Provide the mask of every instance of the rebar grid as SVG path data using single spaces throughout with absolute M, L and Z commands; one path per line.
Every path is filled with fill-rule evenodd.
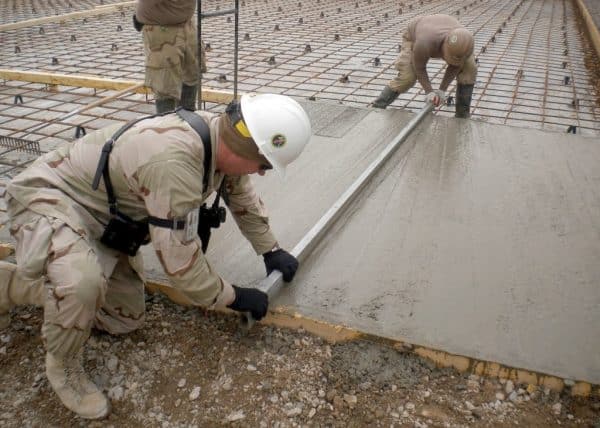
M 239 91 L 276 92 L 298 97 L 339 102 L 349 105 L 366 106 L 396 73 L 392 65 L 397 55 L 402 32 L 410 19 L 420 14 L 451 13 L 475 34 L 479 73 L 473 99 L 473 117 L 492 122 L 562 131 L 574 125 L 581 134 L 600 135 L 600 125 L 590 73 L 586 70 L 581 52 L 583 46 L 572 3 L 564 0 L 435 1 L 347 0 L 246 0 L 241 2 L 239 80 Z M 130 27 L 133 7 L 123 11 L 79 20 L 0 32 L 0 63 L 13 69 L 93 75 L 143 80 L 143 59 L 141 36 Z M 0 89 L 0 135 L 18 136 L 26 129 L 107 94 L 83 88 L 62 88 L 60 93 L 47 92 L 44 85 L 7 82 Z M 45 149 L 53 146 L 58 139 L 73 139 L 75 124 L 91 130 L 112 123 L 123 121 L 140 113 L 154 111 L 143 96 L 130 96 L 118 102 L 94 109 L 65 122 L 52 125 L 35 136 Z M 233 88 L 233 23 L 224 16 L 207 19 L 203 24 L 203 38 L 209 45 L 209 71 L 205 75 L 205 87 L 229 90 Z M 425 99 L 418 83 L 392 105 L 415 110 L 422 107 Z M 441 80 L 445 66 L 442 61 L 432 60 L 428 68 L 435 88 Z M 39 1 L 33 3 L 50 14 L 61 5 L 69 4 L 66 0 Z M 219 10 L 222 2 L 204 0 L 203 11 Z M 453 115 L 452 107 L 444 107 L 438 114 Z M 24 104 L 14 105 L 15 95 L 21 95 Z M 93 7 L 93 2 L 87 1 L 81 7 Z

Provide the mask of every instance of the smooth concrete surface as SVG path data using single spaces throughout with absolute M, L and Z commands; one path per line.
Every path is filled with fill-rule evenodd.
M 358 329 L 365 332 L 462 355 L 567 378 L 600 384 L 600 145 L 596 139 L 447 118 L 429 117 L 420 125 L 327 238 L 303 265 L 292 285 L 274 302 L 302 315 Z M 272 222 L 283 246 L 292 248 L 411 116 L 399 111 L 370 111 L 307 103 L 315 128 L 315 137 L 283 183 L 274 175 L 255 180 L 272 214 Z M 263 264 L 231 223 L 214 235 L 208 257 L 223 276 L 239 285 L 255 285 L 264 275 Z
M 420 124 L 312 255 L 303 264 L 294 281 L 272 305 L 284 305 L 292 312 L 365 332 L 510 366 L 600 385 L 600 140 L 577 135 L 531 130 L 481 122 L 430 116 Z M 270 212 L 272 224 L 282 246 L 291 250 L 412 117 L 411 112 L 360 109 L 319 102 L 306 102 L 315 137 L 282 181 L 275 173 L 253 179 Z M 265 275 L 262 257 L 256 255 L 231 219 L 214 234 L 207 256 L 221 276 L 238 285 L 255 286 Z M 163 282 L 165 276 L 150 248 L 145 248 L 147 277 Z

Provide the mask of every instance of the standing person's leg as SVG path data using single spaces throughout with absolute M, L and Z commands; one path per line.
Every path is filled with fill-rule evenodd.
M 110 411 L 110 403 L 98 387 L 89 379 L 82 365 L 83 346 L 89 337 L 92 325 L 98 311 L 103 305 L 107 287 L 106 275 L 95 252 L 85 240 L 66 225 L 55 220 L 53 227 L 55 231 L 52 237 L 47 267 L 48 291 L 44 307 L 44 320 L 42 328 L 42 335 L 47 349 L 46 360 L 46 373 L 50 384 L 65 406 L 83 418 L 91 419 L 104 418 Z
M 465 62 L 457 77 L 456 99 L 455 110 L 455 117 L 460 118 L 470 118 L 470 107 L 472 99 L 472 95 L 477 73 L 477 65 L 472 54 Z
M 181 98 L 182 78 L 182 66 L 185 40 L 183 26 L 144 25 L 142 32 L 146 60 L 145 69 L 145 84 L 153 89 L 155 95 L 157 113 L 175 110 Z
M 383 90 L 377 99 L 373 102 L 372 106 L 378 108 L 382 108 L 384 109 L 392 103 L 400 94 L 405 92 L 411 88 L 416 82 L 416 77 L 412 61 L 412 42 L 409 41 L 403 38 L 403 41 L 400 53 L 394 64 L 394 67 L 398 72 L 397 76 L 393 78 Z
M 196 22 L 192 19 L 185 24 L 184 28 L 185 46 L 182 67 L 182 88 L 180 105 L 184 108 L 190 110 L 196 110 L 197 86 L 199 77 L 198 54 L 198 39 Z M 200 66 L 203 73 L 207 71 L 205 50 L 204 43 L 201 42 L 201 51 Z

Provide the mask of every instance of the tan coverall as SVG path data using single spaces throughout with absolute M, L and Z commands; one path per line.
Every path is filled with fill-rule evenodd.
M 7 202 L 12 234 L 16 240 L 17 271 L 20 289 L 8 291 L 14 304 L 33 303 L 45 305 L 42 333 L 49 352 L 61 356 L 74 354 L 83 346 L 92 326 L 113 333 L 125 333 L 140 327 L 144 318 L 144 295 L 141 255 L 132 258 L 104 246 L 98 241 L 110 216 L 103 181 L 96 192 L 90 188 L 103 145 L 120 127 L 111 126 L 88 135 L 72 144 L 67 144 L 41 157 L 30 167 L 13 179 L 7 189 Z M 214 169 L 221 119 L 215 114 L 199 112 L 209 124 L 212 142 L 212 159 L 208 187 L 203 193 L 203 144 L 197 133 L 174 113 L 143 120 L 128 130 L 118 139 L 110 156 L 110 175 L 120 211 L 137 221 L 150 215 L 162 218 L 184 218 L 192 210 L 196 210 L 220 184 L 224 177 Z M 198 235 L 186 242 L 183 231 L 149 225 L 151 242 L 172 285 L 194 305 L 218 307 L 234 298 L 231 286 L 216 273 L 203 255 Z M 225 178 L 229 198 L 229 208 L 240 229 L 258 254 L 265 253 L 277 244 L 270 227 L 266 210 L 247 176 Z M 39 280 L 46 275 L 47 283 Z
M 412 19 L 403 35 L 401 51 L 394 64 L 399 74 L 389 82 L 389 87 L 397 93 L 407 92 L 418 80 L 426 93 L 432 92 L 432 87 L 427 72 L 426 66 L 430 58 L 442 59 L 442 45 L 449 32 L 457 28 L 463 27 L 458 21 L 449 15 L 439 14 L 435 15 L 422 16 Z M 456 77 L 459 84 L 475 84 L 477 69 L 473 54 L 467 58 L 462 67 L 448 64 L 440 88 L 445 92 L 452 80 Z

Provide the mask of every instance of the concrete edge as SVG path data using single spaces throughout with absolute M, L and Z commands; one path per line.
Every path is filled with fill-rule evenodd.
M 571 396 L 590 397 L 600 397 L 600 385 L 594 385 L 588 382 L 563 379 L 555 376 L 501 364 L 493 361 L 480 360 L 394 339 L 376 336 L 341 325 L 336 325 L 320 320 L 309 318 L 288 308 L 280 306 L 272 309 L 269 314 L 259 323 L 266 325 L 295 330 L 300 328 L 325 340 L 330 343 L 339 343 L 357 340 L 366 340 L 387 346 L 402 352 L 411 352 L 434 363 L 438 367 L 453 368 L 462 373 L 471 373 L 490 378 L 509 379 L 516 383 L 528 384 L 528 390 L 533 391 L 540 387 L 546 387 L 552 390 L 560 392 L 570 387 Z M 160 292 L 176 303 L 189 306 L 190 302 L 180 291 L 166 284 L 152 281 L 146 281 L 146 290 L 151 294 Z M 6 243 L 0 243 L 0 261 L 14 252 L 13 245 Z M 224 313 L 232 313 L 229 309 L 218 310 Z
M 277 307 L 265 318 L 260 323 L 284 328 L 297 329 L 301 328 L 330 342 L 335 343 L 356 340 L 365 340 L 375 342 L 403 352 L 411 352 L 434 363 L 438 367 L 453 368 L 462 373 L 471 373 L 490 378 L 509 379 L 517 383 L 528 384 L 528 390 L 534 390 L 540 387 L 545 387 L 558 392 L 570 387 L 570 394 L 574 396 L 587 397 L 595 396 L 600 397 L 600 385 L 596 385 L 583 381 L 570 381 L 554 376 L 505 365 L 495 362 L 476 359 L 393 339 L 379 337 L 339 325 L 333 325 L 322 321 L 304 317 L 298 313 L 293 313 L 282 307 Z
M 591 15 L 582 0 L 575 0 L 577 6 L 580 12 L 584 22 L 590 41 L 594 48 L 596 53 L 597 58 L 600 60 L 600 32 L 594 22 Z
M 271 309 L 269 314 L 259 323 L 293 330 L 302 329 L 331 343 L 337 343 L 358 340 L 365 340 L 378 343 L 395 349 L 402 352 L 411 352 L 432 362 L 439 367 L 451 367 L 462 373 L 471 373 L 491 378 L 502 378 L 512 380 L 516 383 L 529 384 L 528 388 L 546 387 L 555 391 L 562 391 L 569 387 L 571 395 L 585 397 L 596 396 L 600 397 L 600 385 L 594 385 L 585 381 L 574 381 L 515 367 L 508 366 L 492 361 L 481 360 L 465 356 L 453 354 L 444 351 L 402 341 L 373 335 L 341 325 L 334 325 L 324 321 L 305 317 L 289 308 L 280 306 Z M 150 280 L 146 282 L 146 288 L 150 293 L 161 292 L 178 304 L 189 305 L 189 300 L 178 290 L 166 284 Z M 228 309 L 221 312 L 232 313 Z

